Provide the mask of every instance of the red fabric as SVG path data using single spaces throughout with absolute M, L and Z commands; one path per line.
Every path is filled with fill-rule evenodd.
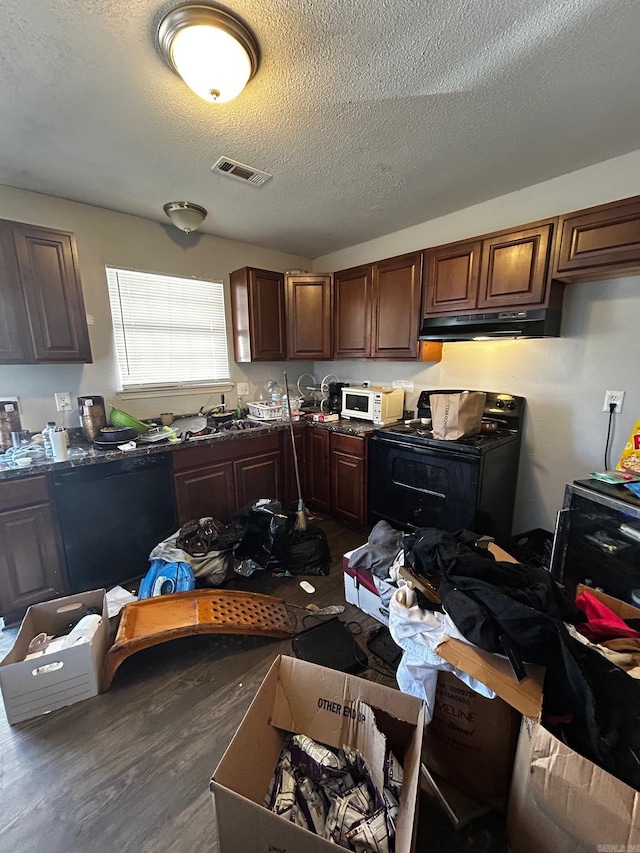
M 584 611 L 588 618 L 588 622 L 579 624 L 575 626 L 580 633 L 593 643 L 598 643 L 617 638 L 640 638 L 640 632 L 633 630 L 607 606 L 589 592 L 584 589 L 575 600 L 577 605 Z

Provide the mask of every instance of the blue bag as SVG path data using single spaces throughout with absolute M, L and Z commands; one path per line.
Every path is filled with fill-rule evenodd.
M 151 597 L 193 590 L 195 586 L 195 579 L 191 568 L 186 562 L 170 562 L 160 559 L 153 559 L 151 563 L 149 570 L 141 582 L 138 593 L 138 599 L 145 599 Z

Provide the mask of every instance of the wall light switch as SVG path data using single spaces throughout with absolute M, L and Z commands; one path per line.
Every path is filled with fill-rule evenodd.
M 238 396 L 242 396 L 244 397 L 248 396 L 249 392 L 249 383 L 237 383 L 236 388 Z

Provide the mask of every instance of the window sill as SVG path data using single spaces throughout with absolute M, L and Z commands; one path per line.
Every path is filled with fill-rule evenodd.
M 203 393 L 222 392 L 226 392 L 231 391 L 235 388 L 235 384 L 230 382 L 224 382 L 198 386 L 155 389 L 135 389 L 117 391 L 117 396 L 123 400 L 130 399 L 139 399 L 184 396 L 196 396 Z

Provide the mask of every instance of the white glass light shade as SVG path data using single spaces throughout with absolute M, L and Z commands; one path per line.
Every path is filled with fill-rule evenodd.
M 199 227 L 206 217 L 207 211 L 200 206 L 187 202 L 171 202 L 164 205 L 163 209 L 176 227 L 188 233 L 194 231 Z
M 209 25 L 187 27 L 176 34 L 172 44 L 172 58 L 178 72 L 185 82 L 197 95 L 206 100 L 219 103 L 227 102 L 238 96 L 245 86 L 251 76 L 251 62 L 246 50 L 231 34 Z
M 157 35 L 160 51 L 165 60 L 197 95 L 210 102 L 226 102 L 236 97 L 257 71 L 260 59 L 258 43 L 249 28 L 233 13 L 218 6 L 186 2 L 167 13 L 159 23 Z

